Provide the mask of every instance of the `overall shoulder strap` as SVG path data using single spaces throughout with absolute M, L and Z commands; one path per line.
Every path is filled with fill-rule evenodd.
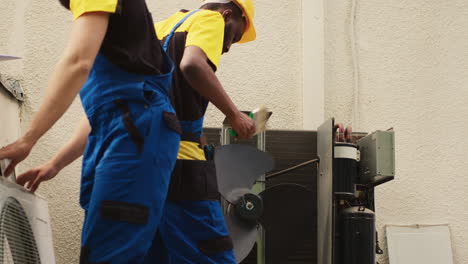
M 183 19 L 176 24 L 170 33 L 167 37 L 165 42 L 163 46 L 164 51 L 166 51 L 166 53 L 169 46 L 170 42 L 174 35 L 176 31 L 189 17 L 198 12 L 202 10 L 199 9 L 197 10 L 195 10 L 186 15 Z

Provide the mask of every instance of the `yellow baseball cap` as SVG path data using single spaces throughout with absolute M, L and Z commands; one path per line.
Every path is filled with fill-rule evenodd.
M 233 2 L 239 6 L 243 12 L 244 17 L 245 16 L 247 24 L 243 35 L 241 39 L 238 43 L 246 43 L 252 41 L 256 39 L 256 32 L 253 19 L 254 19 L 255 13 L 255 9 L 254 5 L 253 0 L 206 0 L 203 2 L 208 3 L 228 3 Z

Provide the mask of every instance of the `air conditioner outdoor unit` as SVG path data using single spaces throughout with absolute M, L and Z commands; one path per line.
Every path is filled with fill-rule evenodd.
M 52 240 L 52 235 L 47 201 L 39 196 L 29 192 L 23 187 L 15 183 L 15 178 L 14 172 L 8 179 L 4 177 L 4 170 L 7 166 L 7 160 L 0 160 L 0 264 L 55 264 L 54 250 Z M 23 101 L 23 93 L 20 85 L 18 81 L 13 81 L 6 86 L 0 83 L 0 89 L 4 88 L 19 101 Z M 4 55 L 0 55 L 0 62 L 8 60 L 13 60 L 20 59 L 19 57 Z M 2 123 L 0 127 L 11 125 Z
M 53 248 L 51 227 L 47 201 L 42 198 L 29 192 L 24 188 L 0 176 L 0 263 L 7 264 L 55 264 L 54 250 Z

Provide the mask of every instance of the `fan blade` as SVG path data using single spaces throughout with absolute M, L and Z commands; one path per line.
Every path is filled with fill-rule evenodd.
M 255 148 L 249 146 L 238 144 L 234 144 L 230 145 L 227 145 L 216 148 L 214 160 L 215 161 L 217 178 L 219 191 L 223 197 L 231 203 L 235 203 L 235 195 L 233 196 L 232 192 L 237 189 L 251 189 L 256 180 L 263 174 L 273 169 L 274 165 L 273 158 L 268 154 Z
M 225 220 L 229 231 L 230 236 L 233 242 L 234 248 L 234 252 L 237 263 L 241 262 L 247 257 L 254 246 L 256 242 L 258 230 L 258 224 L 244 221 L 238 217 L 232 204 L 230 204 L 227 209 L 225 216 Z
M 263 191 L 260 195 L 263 200 L 264 209 L 263 214 L 259 221 L 266 232 L 266 236 L 268 240 L 266 254 L 268 258 L 267 262 L 272 264 L 279 263 L 285 263 L 287 257 L 294 253 L 307 237 L 312 237 L 314 233 L 315 220 L 313 214 L 316 205 L 314 201 L 314 193 L 308 190 L 303 186 L 295 184 L 280 184 Z

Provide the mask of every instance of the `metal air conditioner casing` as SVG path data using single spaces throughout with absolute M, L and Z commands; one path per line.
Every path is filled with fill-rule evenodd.
M 27 263 L 28 264 L 55 264 L 55 260 L 50 220 L 47 201 L 40 197 L 27 191 L 25 188 L 1 177 L 0 182 L 0 263 L 11 264 Z

